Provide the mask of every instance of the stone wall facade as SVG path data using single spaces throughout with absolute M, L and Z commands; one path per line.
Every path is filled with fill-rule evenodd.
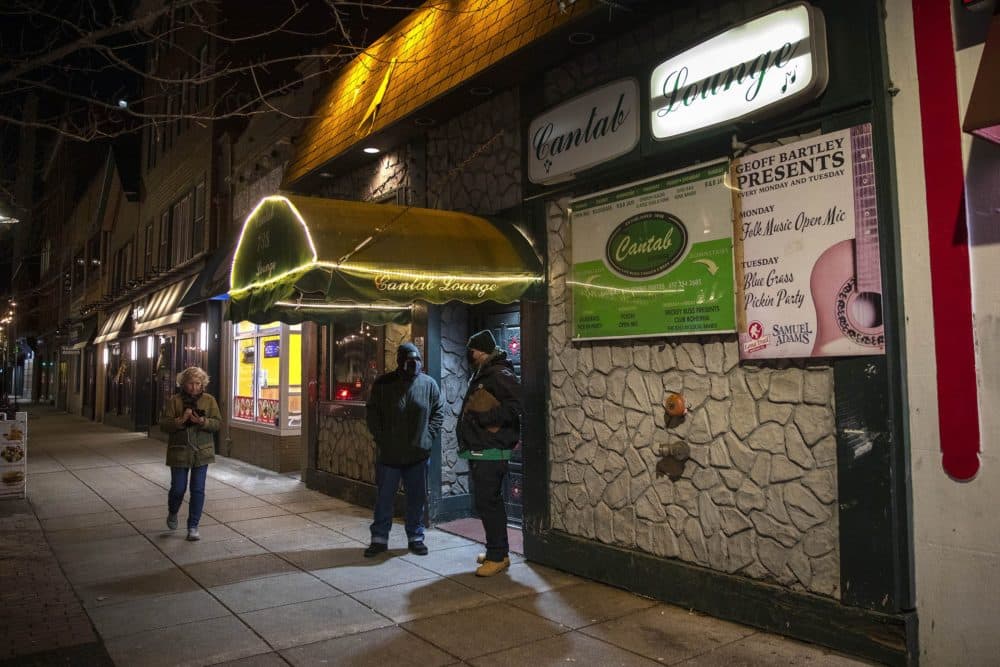
M 444 497 L 469 493 L 467 461 L 458 457 L 458 447 L 456 431 L 458 418 L 470 375 L 470 371 L 466 356 L 466 343 L 469 335 L 468 326 L 469 319 L 468 307 L 453 302 L 443 307 L 441 313 L 442 351 L 441 385 L 445 416 L 442 432 L 442 487 L 441 492 Z
M 572 343 L 571 316 L 566 277 L 571 263 L 569 225 L 559 206 L 551 206 L 548 220 L 549 274 L 549 397 L 550 511 L 553 527 L 576 536 L 836 598 L 840 596 L 836 461 L 833 402 L 832 368 L 783 362 L 759 366 L 740 365 L 735 335 L 688 338 Z M 657 463 L 681 440 L 690 447 L 690 457 L 677 481 L 657 474 Z M 662 401 L 668 392 L 683 392 L 690 410 L 684 418 L 668 420 Z

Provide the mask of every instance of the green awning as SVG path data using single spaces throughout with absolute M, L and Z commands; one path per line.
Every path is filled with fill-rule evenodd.
M 455 301 L 473 304 L 488 301 L 511 304 L 542 284 L 541 262 L 528 240 L 515 226 L 456 212 L 288 195 L 266 197 L 246 219 L 234 256 L 230 278 L 230 318 L 236 320 L 297 322 L 304 319 L 325 320 L 362 314 L 366 321 L 397 321 L 408 316 L 410 304 L 417 300 L 438 304 Z

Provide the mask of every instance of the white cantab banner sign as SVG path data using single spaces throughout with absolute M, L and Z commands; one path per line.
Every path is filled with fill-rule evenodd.
M 651 117 L 653 138 L 664 140 L 751 116 L 770 114 L 815 99 L 824 91 L 828 80 L 828 68 L 825 29 L 822 13 L 805 2 L 799 2 L 732 28 L 658 65 L 651 75 Z
M 628 78 L 609 83 L 570 100 L 546 112 L 533 120 L 529 128 L 529 178 L 531 182 L 540 184 L 556 182 L 581 171 L 628 153 L 634 149 L 639 139 L 639 87 L 636 79 Z

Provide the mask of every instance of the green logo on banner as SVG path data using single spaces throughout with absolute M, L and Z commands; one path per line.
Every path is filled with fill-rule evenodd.
M 628 278 L 647 278 L 664 272 L 677 263 L 683 255 L 688 243 L 687 229 L 676 216 L 663 212 L 649 211 L 634 216 L 619 224 L 609 237 L 605 249 L 607 264 L 615 273 Z

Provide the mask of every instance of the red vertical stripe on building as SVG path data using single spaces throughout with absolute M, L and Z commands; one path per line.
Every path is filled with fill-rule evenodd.
M 964 207 L 964 180 L 955 59 L 952 31 L 951 3 L 940 0 L 912 0 L 921 113 L 932 290 L 940 437 L 943 469 L 958 481 L 972 479 L 979 469 L 980 438 L 968 238 Z M 913 331 L 911 335 L 920 336 L 923 332 Z

